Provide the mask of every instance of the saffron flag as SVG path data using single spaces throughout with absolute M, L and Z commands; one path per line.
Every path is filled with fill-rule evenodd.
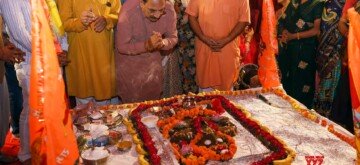
M 71 116 L 70 115 L 65 98 L 65 90 L 64 83 L 55 50 L 53 33 L 50 29 L 48 17 L 49 15 L 45 0 L 31 0 L 32 14 L 32 54 L 31 65 L 30 88 L 30 107 L 29 120 L 30 142 L 32 160 L 32 164 L 51 164 L 74 164 L 78 157 L 78 150 L 76 140 L 72 128 Z
M 351 99 L 352 103 L 352 107 L 360 112 L 360 69 L 358 66 L 360 63 L 360 15 L 353 9 L 355 8 L 352 8 L 348 10 L 348 16 L 350 21 L 348 43 L 348 60 L 350 84 Z
M 351 100 L 353 111 L 354 126 L 355 134 L 355 139 L 357 150 L 357 163 L 355 164 L 360 164 L 360 69 L 358 66 L 360 63 L 360 15 L 356 12 L 354 8 L 352 8 L 348 10 L 348 17 L 350 21 L 349 31 L 348 38 L 348 58 L 349 76 L 350 88 Z
M 278 69 L 276 61 L 275 56 L 278 50 L 277 34 L 276 27 L 276 21 L 274 8 L 272 0 L 263 0 L 262 11 L 262 17 L 260 31 L 261 35 L 261 39 L 265 47 L 262 51 L 258 61 L 259 65 L 259 69 L 258 74 L 260 83 L 262 84 L 263 88 L 267 88 L 276 87 L 280 86 L 280 82 L 278 73 Z

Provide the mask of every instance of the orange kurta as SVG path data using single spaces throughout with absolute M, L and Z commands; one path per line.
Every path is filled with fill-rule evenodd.
M 238 76 L 240 60 L 240 51 L 238 46 L 239 40 L 237 38 L 222 48 L 221 52 L 212 52 L 208 46 L 197 38 L 196 37 L 195 44 L 196 65 L 197 81 L 198 85 L 202 88 L 209 88 L 209 87 L 221 90 L 230 90 L 232 87 Z M 187 9 L 186 8 L 186 13 L 197 18 L 203 34 L 216 40 L 224 38 L 229 35 L 238 22 L 250 22 L 250 12 L 248 0 L 191 0 Z

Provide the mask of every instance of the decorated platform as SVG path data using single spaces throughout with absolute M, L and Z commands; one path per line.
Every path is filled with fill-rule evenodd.
M 353 135 L 342 128 L 311 110 L 307 110 L 295 100 L 288 96 L 280 89 L 252 89 L 254 90 L 201 93 L 197 95 L 180 95 L 175 97 L 154 101 L 133 104 L 115 105 L 100 107 L 89 105 L 75 109 L 75 130 L 83 163 L 99 162 L 105 164 L 224 164 L 335 164 L 355 164 L 356 158 L 356 153 Z

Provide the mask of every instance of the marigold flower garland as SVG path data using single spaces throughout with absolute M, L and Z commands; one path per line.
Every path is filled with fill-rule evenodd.
M 230 136 L 223 133 L 219 131 L 216 131 L 216 135 L 223 138 L 228 142 L 229 146 L 229 152 L 222 154 L 218 154 L 214 151 L 204 146 L 200 146 L 196 145 L 201 139 L 203 135 L 200 122 L 206 120 L 201 117 L 196 117 L 199 115 L 210 116 L 220 114 L 216 112 L 224 113 L 220 110 L 224 108 L 220 107 L 214 103 L 213 106 L 216 105 L 213 109 L 220 109 L 216 111 L 206 109 L 204 110 L 197 107 L 187 110 L 181 110 L 177 112 L 174 116 L 167 119 L 161 120 L 158 123 L 158 127 L 163 128 L 162 133 L 165 138 L 169 138 L 169 131 L 179 122 L 186 117 L 190 117 L 194 118 L 194 125 L 197 132 L 194 138 L 189 144 L 193 151 L 194 155 L 200 155 L 196 156 L 190 155 L 187 159 L 179 153 L 180 147 L 177 143 L 172 143 L 173 148 L 176 156 L 178 160 L 185 164 L 191 164 L 195 163 L 200 164 L 205 164 L 206 160 L 223 160 L 223 161 L 231 159 L 235 153 L 237 148 L 236 147 L 234 139 Z M 207 122 L 212 129 L 216 130 L 216 127 L 208 121 Z
M 179 122 L 179 118 L 186 116 L 195 115 L 200 113 L 205 114 L 212 115 L 212 113 L 221 113 L 225 111 L 225 110 L 229 113 L 254 135 L 268 148 L 274 152 L 263 159 L 253 163 L 257 165 L 262 164 L 267 164 L 271 163 L 275 160 L 284 159 L 287 157 L 287 153 L 282 142 L 277 139 L 268 132 L 261 127 L 258 123 L 248 118 L 247 114 L 241 110 L 237 108 L 222 96 L 215 95 L 211 96 L 196 96 L 195 98 L 197 102 L 205 100 L 216 100 L 212 102 L 213 109 L 217 112 L 211 111 L 206 111 L 206 109 L 202 111 L 199 110 L 189 111 L 186 110 L 177 115 L 170 117 L 168 127 L 164 127 L 166 133 L 170 130 L 171 126 Z M 150 135 L 145 126 L 141 121 L 140 113 L 148 108 L 155 106 L 159 106 L 170 105 L 178 100 L 174 98 L 166 101 L 155 102 L 155 103 L 151 105 L 147 104 L 140 104 L 135 110 L 131 112 L 130 117 L 140 137 L 143 142 L 145 148 L 148 153 L 146 157 L 149 161 L 150 164 L 160 164 L 161 158 L 157 154 L 157 150 L 155 147 Z M 187 158 L 182 157 L 177 151 L 179 150 L 179 146 L 173 143 L 172 147 L 177 158 L 182 162 L 186 164 L 205 164 L 209 157 L 213 157 L 217 160 L 227 160 L 232 158 L 236 151 L 236 144 L 230 144 L 229 147 L 229 151 L 227 155 L 223 157 L 220 156 L 213 151 L 206 148 L 207 147 L 194 145 L 195 143 L 203 134 L 199 133 L 192 140 L 190 144 L 194 151 L 200 153 L 202 153 L 206 156 L 195 157 L 197 156 L 190 156 Z M 224 134 L 220 131 L 216 131 L 217 135 L 221 136 L 228 140 L 230 143 L 233 141 L 227 139 L 232 139 L 231 136 Z M 165 124 L 160 122 L 157 126 Z M 163 134 L 165 138 L 168 136 Z
M 136 109 L 131 112 L 130 117 L 130 118 L 133 123 L 135 128 L 136 128 L 137 132 L 140 136 L 141 140 L 143 141 L 143 145 L 148 153 L 146 156 L 146 158 L 150 164 L 159 165 L 161 164 L 161 160 L 160 156 L 157 155 L 157 150 L 147 129 L 145 125 L 141 122 L 141 118 L 140 113 L 148 108 L 150 108 L 152 106 L 163 105 L 170 104 L 176 101 L 176 99 L 173 99 L 166 102 L 162 102 L 153 104 L 154 105 L 144 104 L 140 104 Z

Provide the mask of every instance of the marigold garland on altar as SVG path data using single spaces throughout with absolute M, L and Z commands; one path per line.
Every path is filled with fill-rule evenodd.
M 259 93 L 273 93 L 277 95 L 285 100 L 290 103 L 293 109 L 306 118 L 326 128 L 330 132 L 332 133 L 340 139 L 346 142 L 355 148 L 355 142 L 354 137 L 349 136 L 336 129 L 333 124 L 330 123 L 325 119 L 320 118 L 317 114 L 307 109 L 301 107 L 299 103 L 294 99 L 284 93 L 283 89 L 273 88 L 266 89 L 256 90 L 232 91 L 217 91 L 206 93 L 201 93 L 198 95 L 203 97 L 207 96 L 209 98 L 215 95 L 232 95 L 236 96 L 245 94 L 255 95 Z M 164 105 L 166 101 L 167 102 L 176 102 L 177 98 L 178 99 L 184 96 L 180 95 L 175 97 L 154 101 L 149 101 L 141 103 L 142 105 L 146 104 L 148 107 Z M 290 160 L 294 158 L 296 153 L 291 148 L 285 147 L 288 157 L 289 158 L 285 158 Z M 149 161 L 149 153 L 147 149 L 142 145 L 143 149 L 142 148 L 141 152 L 146 152 L 146 154 L 139 154 L 144 160 Z M 139 105 L 139 103 L 135 104 L 131 104 L 121 105 L 121 108 L 133 108 Z M 270 158 L 266 158 L 261 161 L 256 163 L 263 164 L 266 160 L 268 163 L 270 159 L 274 159 L 271 156 Z M 197 160 L 200 162 L 206 162 L 206 159 L 203 157 L 199 157 Z M 180 148 L 176 145 L 171 145 L 174 151 Z M 247 111 L 243 109 L 244 116 L 249 116 Z M 190 161 L 196 158 L 194 157 L 189 157 Z M 281 143 L 285 146 L 285 144 L 279 139 L 280 143 Z M 237 105 L 239 110 L 243 108 Z M 283 160 L 276 160 L 275 162 L 280 162 Z M 184 161 L 190 163 L 189 159 Z M 136 132 L 139 132 L 138 128 Z M 175 155 L 179 156 L 174 152 Z M 141 147 L 137 147 L 137 149 Z M 142 138 L 139 139 L 143 140 Z M 196 135 L 199 136 L 201 135 Z
M 179 145 L 176 143 L 172 143 L 172 145 L 175 149 L 173 150 L 178 160 L 179 160 L 183 163 L 188 164 L 194 163 L 196 162 L 200 164 L 205 164 L 204 160 L 228 160 L 232 158 L 236 151 L 236 147 L 234 139 L 230 135 L 225 134 L 218 130 L 218 126 L 210 121 L 206 120 L 202 117 L 197 116 L 214 116 L 219 114 L 215 111 L 207 109 L 200 109 L 197 107 L 187 110 L 181 110 L 176 113 L 173 117 L 168 118 L 164 120 L 160 120 L 157 124 L 159 128 L 163 128 L 162 133 L 165 138 L 169 138 L 169 131 L 185 118 L 188 117 L 194 117 L 194 126 L 197 133 L 193 139 L 187 144 L 184 142 Z M 203 146 L 198 146 L 197 144 L 202 138 L 204 134 L 201 127 L 201 122 L 206 122 L 212 130 L 213 129 L 216 133 L 216 135 L 222 139 L 225 139 L 228 143 L 228 152 L 223 154 L 219 154 L 208 148 Z M 191 155 L 187 158 L 186 158 L 178 152 L 182 146 L 186 146 L 185 145 L 189 145 L 193 151 L 194 155 L 200 155 L 199 157 Z M 223 146 L 219 149 L 225 149 L 227 147 Z M 220 107 L 218 112 L 222 112 L 221 108 Z
M 196 103 L 197 102 L 207 101 L 211 103 L 211 108 L 205 107 L 195 107 L 188 109 L 180 108 L 177 104 L 178 98 L 169 99 L 166 101 L 151 102 L 154 104 L 141 104 L 134 110 L 130 114 L 130 118 L 136 130 L 139 135 L 146 153 L 144 155 L 147 161 L 151 164 L 161 164 L 161 158 L 157 153 L 158 151 L 154 144 L 147 128 L 141 120 L 141 113 L 150 108 L 155 106 L 168 107 L 174 106 L 177 110 L 175 115 L 159 120 L 157 125 L 161 130 L 163 137 L 172 141 L 171 144 L 174 154 L 178 160 L 184 164 L 204 164 L 209 160 L 215 160 L 224 161 L 232 159 L 237 149 L 231 131 L 226 132 L 222 132 L 216 122 L 212 121 L 211 117 L 219 115 L 226 112 L 230 114 L 261 142 L 273 153 L 258 161 L 252 164 L 269 164 L 276 160 L 285 159 L 290 152 L 285 148 L 284 144 L 265 129 L 257 122 L 251 119 L 246 111 L 238 108 L 235 106 L 222 96 L 216 95 L 206 96 L 195 96 Z M 181 139 L 176 143 L 174 138 L 170 135 L 173 128 L 184 120 L 188 120 L 191 119 L 195 130 L 196 130 L 196 134 L 184 139 Z M 209 135 L 214 136 L 219 140 L 219 143 L 215 143 L 210 147 L 204 145 L 204 137 Z M 289 155 L 293 156 L 296 154 L 292 153 Z

